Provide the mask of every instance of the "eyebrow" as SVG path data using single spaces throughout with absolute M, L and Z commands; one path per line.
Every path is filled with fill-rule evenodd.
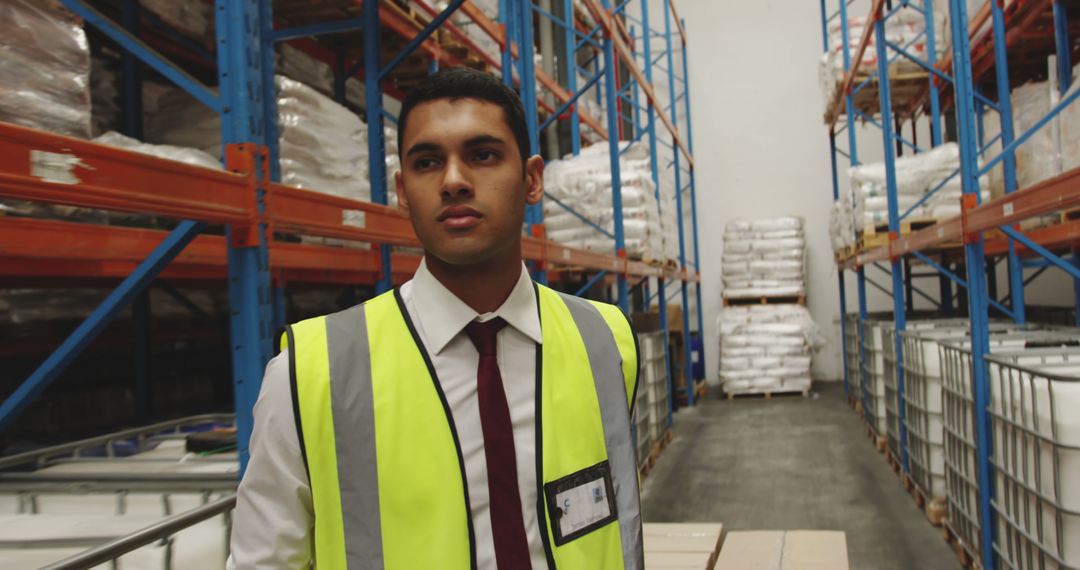
M 467 147 L 471 147 L 494 144 L 500 145 L 504 145 L 507 143 L 502 139 L 493 135 L 480 135 L 466 140 L 465 145 Z
M 468 148 L 485 145 L 507 145 L 506 141 L 494 135 L 485 134 L 469 138 L 465 141 L 464 146 Z M 430 142 L 421 142 L 414 145 L 406 152 L 406 156 L 414 156 L 412 155 L 428 152 L 436 152 L 442 150 L 442 146 L 436 143 Z

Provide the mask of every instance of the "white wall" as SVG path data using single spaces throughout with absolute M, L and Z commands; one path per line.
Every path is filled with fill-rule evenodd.
M 701 252 L 707 377 L 714 380 L 718 353 L 715 320 L 721 305 L 720 264 L 724 223 L 731 219 L 797 214 L 805 217 L 808 246 L 808 304 L 811 312 L 828 337 L 828 346 L 815 360 L 814 375 L 820 379 L 840 379 L 839 342 L 830 324 L 839 313 L 838 284 L 828 238 L 828 220 L 832 191 L 827 132 L 822 121 L 823 102 L 818 86 L 818 64 L 822 51 L 819 3 L 784 0 L 756 0 L 752 2 L 718 2 L 710 0 L 680 0 L 678 7 L 687 26 Z

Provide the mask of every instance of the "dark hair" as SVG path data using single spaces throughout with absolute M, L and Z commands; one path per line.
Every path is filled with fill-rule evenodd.
M 419 104 L 440 99 L 458 99 L 469 98 L 494 103 L 500 107 L 516 141 L 522 161 L 522 168 L 530 154 L 530 145 L 525 113 L 520 99 L 515 91 L 490 74 L 469 68 L 455 67 L 441 70 L 427 77 L 404 97 L 398 120 L 397 140 L 399 156 L 403 157 L 406 150 L 403 146 L 403 137 L 410 112 Z

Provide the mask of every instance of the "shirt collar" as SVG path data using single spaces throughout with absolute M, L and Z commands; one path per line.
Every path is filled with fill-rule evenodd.
M 472 321 L 477 319 L 486 320 L 500 316 L 511 326 L 537 343 L 542 343 L 542 336 L 534 284 L 523 264 L 519 279 L 503 304 L 493 312 L 481 315 L 458 298 L 434 277 L 426 265 L 426 260 L 422 260 L 412 280 L 413 296 L 417 314 L 433 353 L 438 354 Z

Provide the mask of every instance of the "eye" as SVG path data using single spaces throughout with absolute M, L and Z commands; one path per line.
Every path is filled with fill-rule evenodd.
M 420 157 L 413 162 L 413 168 L 416 170 L 428 170 L 437 166 L 438 162 L 435 158 L 431 157 Z
M 490 150 L 478 150 L 474 155 L 474 160 L 478 162 L 484 163 L 488 163 L 493 162 L 498 159 L 499 155 L 495 152 Z

